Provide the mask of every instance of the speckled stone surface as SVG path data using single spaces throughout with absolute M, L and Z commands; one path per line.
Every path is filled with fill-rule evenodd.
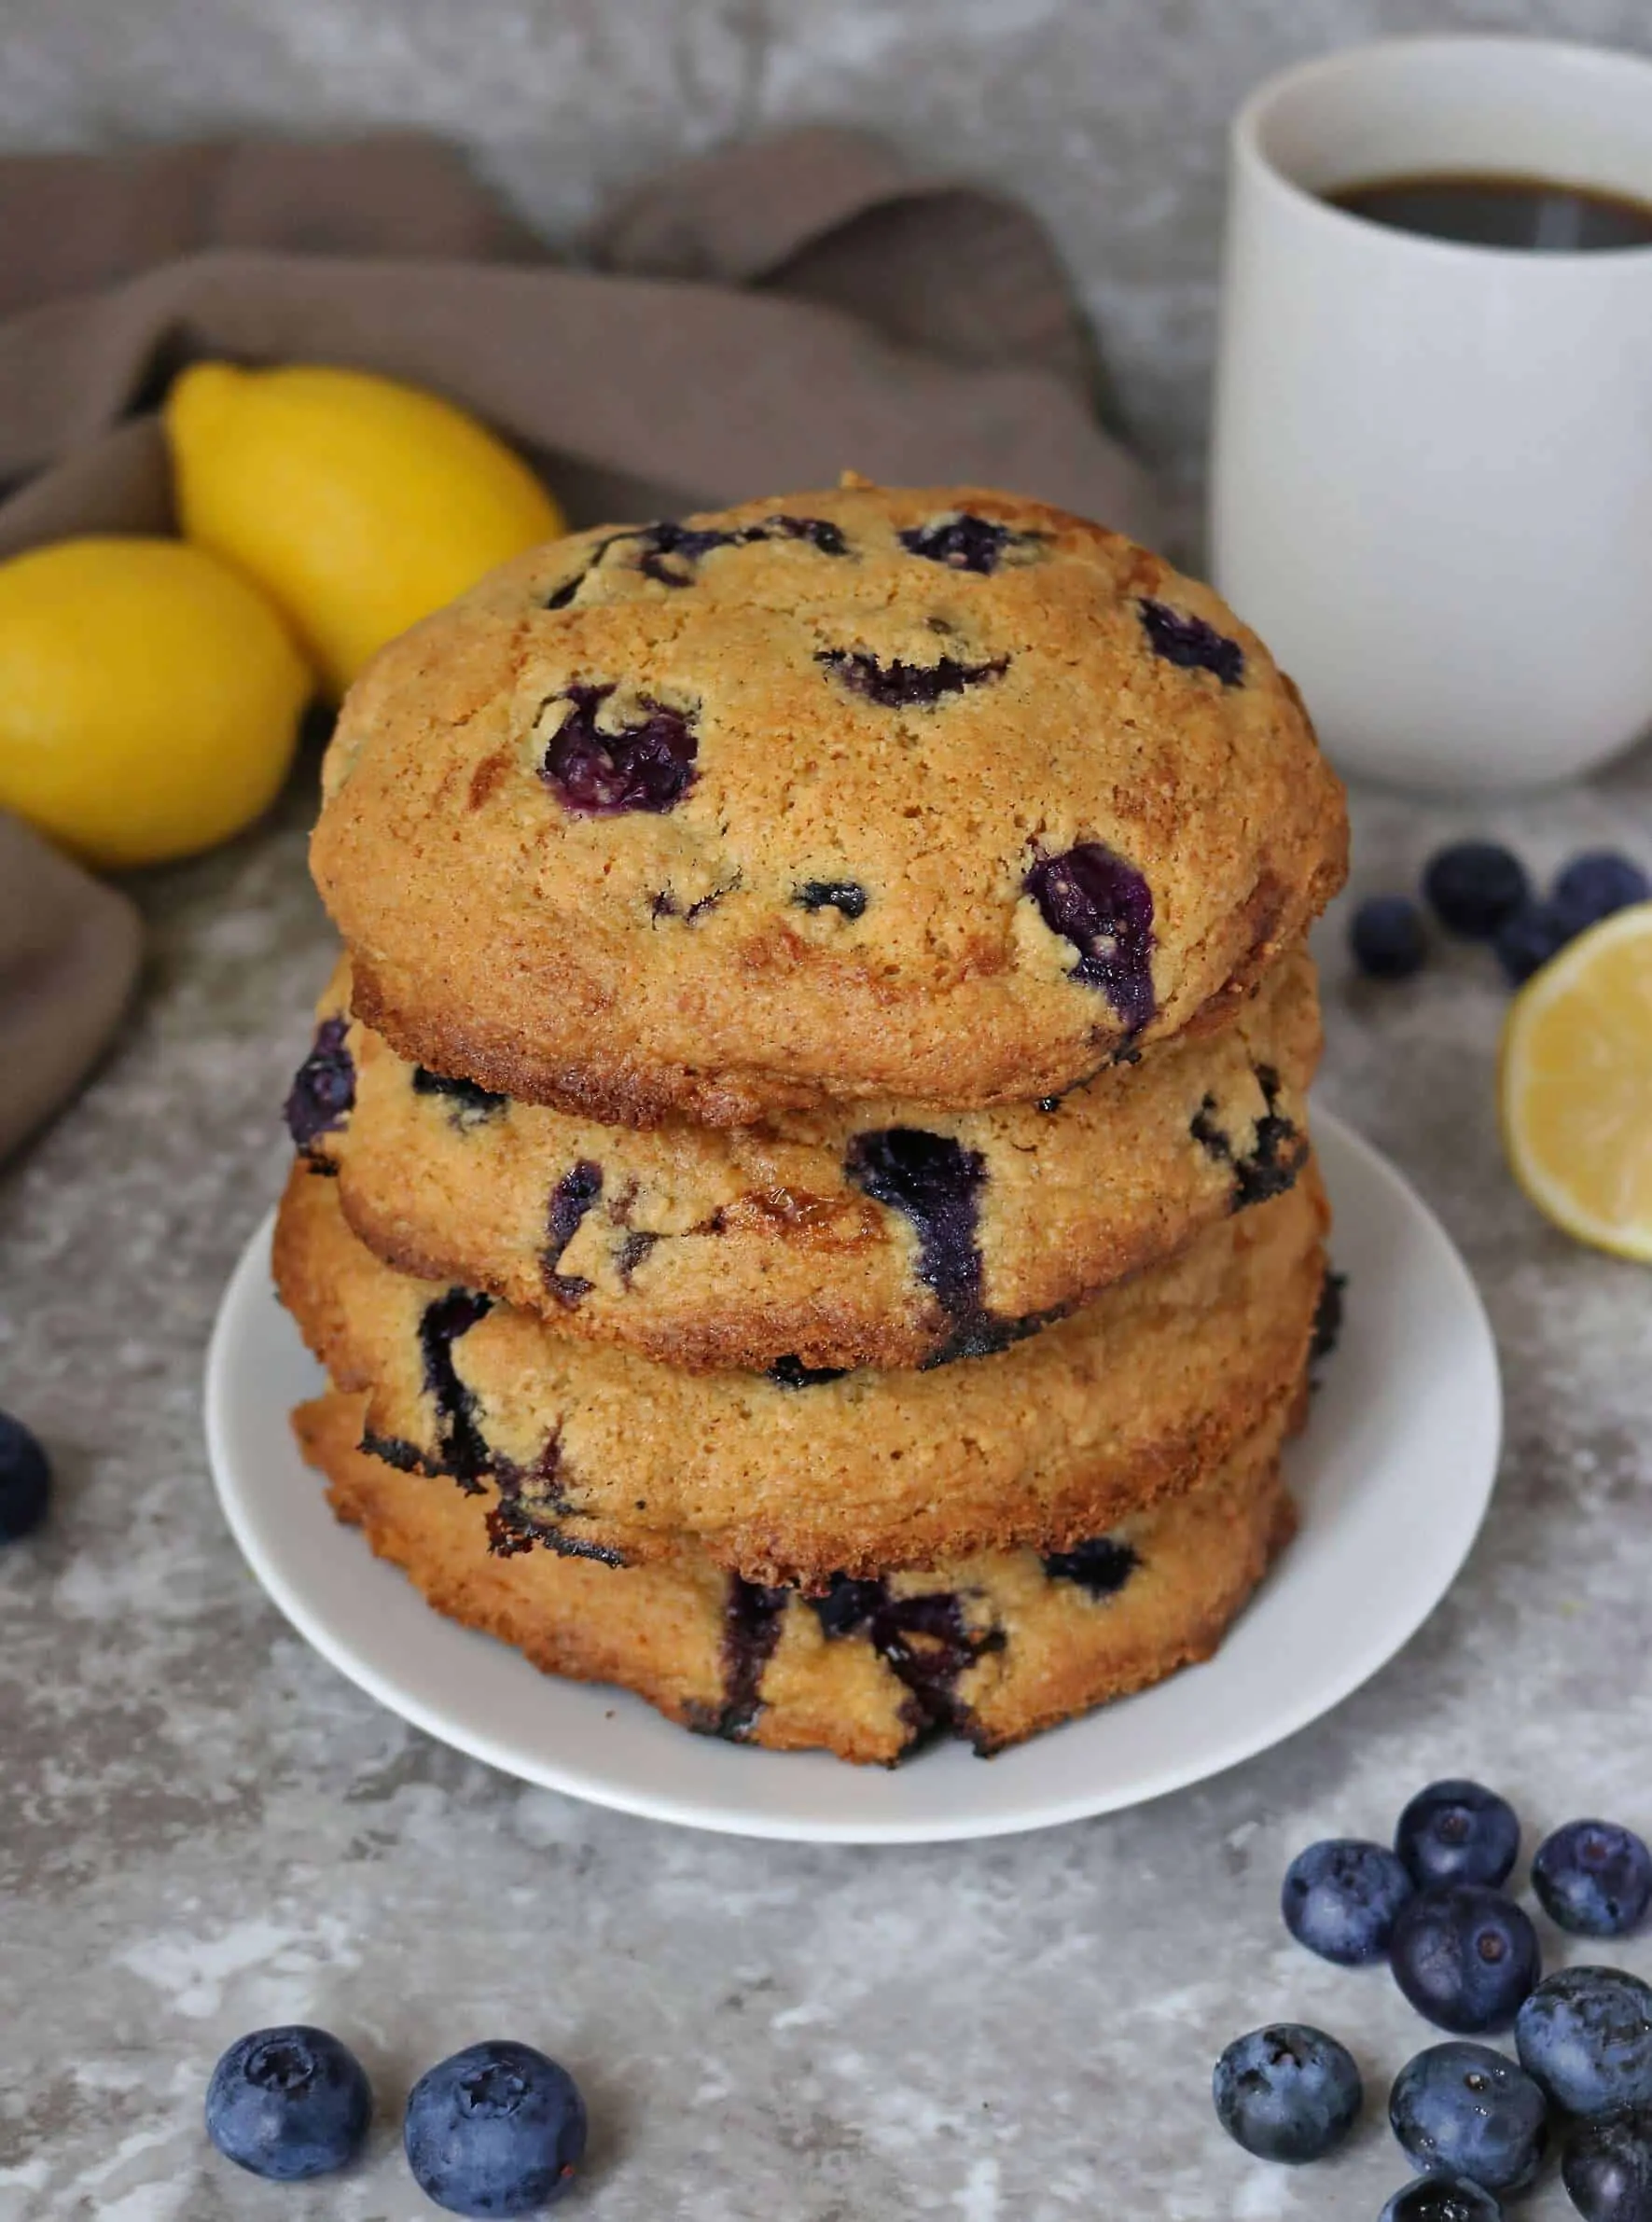
M 1452 1596 L 1402 1656 L 1330 1718 L 1240 1771 L 1145 1810 L 1035 1837 L 932 1850 L 812 1850 L 703 1838 L 609 1815 L 507 1781 L 426 1741 L 358 1695 L 287 1631 L 245 1573 L 213 1506 L 201 1437 L 201 1360 L 220 1284 L 278 1185 L 285 1153 L 275 1118 L 328 951 L 301 864 L 312 762 L 274 824 L 216 857 L 142 882 L 152 948 L 145 1001 L 91 1090 L 0 1183 L 0 1395 L 47 1437 L 62 1480 L 51 1528 L 0 1560 L 0 2222 L 402 2222 L 426 2213 L 396 2149 L 396 2101 L 423 2064 L 479 2035 L 515 2034 L 559 2054 L 585 2084 L 595 2122 L 588 2182 L 563 2211 L 605 2222 L 1060 2221 L 1132 2215 L 1179 2222 L 1363 2222 L 1405 2173 L 1381 2118 L 1386 2079 L 1427 2036 L 1380 1972 L 1337 1972 L 1287 1945 L 1274 1906 L 1287 1856 L 1320 1833 L 1384 1832 L 1409 1790 L 1444 1770 L 1483 1772 L 1520 1804 L 1531 1833 L 1588 1810 L 1652 1828 L 1651 1275 L 1576 1250 L 1534 1219 L 1501 1169 L 1492 1090 L 1502 993 L 1483 954 L 1457 950 L 1418 984 L 1382 992 L 1349 982 L 1336 918 L 1323 934 L 1331 1043 L 1322 1097 L 1395 1156 L 1462 1243 L 1492 1311 L 1509 1384 L 1508 1450 L 1492 1521 Z M 1055 0 L 725 0 L 714 7 L 484 0 L 7 0 L 0 138 L 21 146 L 232 128 L 423 121 L 475 139 L 493 173 L 554 227 L 671 150 L 798 116 L 858 117 L 1026 190 L 1056 223 L 1155 452 L 1192 480 L 1205 369 L 1222 114 L 1251 79 L 1318 40 L 1462 21 L 1652 43 L 1636 0 L 1542 5 L 1173 0 L 1151 9 Z M 383 2101 L 368 2164 L 336 2184 L 285 2192 L 237 2175 L 204 2146 L 200 2102 L 215 2052 L 248 2026 L 298 2016 L 333 2025 L 362 2051 Z M 1341 2031 L 1365 2066 L 1373 2102 L 1351 2151 L 1326 2172 L 1271 2171 L 1225 2143 L 1208 2108 L 1209 2062 L 1233 2033 L 1284 2013 Z M 1357 799 L 1355 889 L 1404 884 L 1440 838 L 1489 827 L 1544 867 L 1586 841 L 1622 840 L 1652 863 L 1652 762 L 1645 756 L 1587 789 L 1496 812 Z M 1553 2183 L 1521 2212 L 1557 2222 L 1566 2204 Z M 1620 1955 L 1652 1977 L 1652 1937 Z
M 580 2211 L 617 2222 L 847 2222 L 896 2215 L 1008 2222 L 1131 2214 L 1190 2222 L 1372 2215 L 1399 2173 L 1379 2103 L 1345 2161 L 1306 2176 L 1247 2162 L 1215 2128 L 1205 2091 L 1211 2058 L 1239 2029 L 1288 2013 L 1343 2032 L 1377 2090 L 1427 2035 L 1379 1972 L 1340 1973 L 1288 1945 L 1274 1909 L 1285 1860 L 1320 1833 L 1383 1833 L 1410 1788 L 1441 1771 L 1482 1772 L 1517 1799 L 1533 1829 L 1595 1809 L 1651 1828 L 1652 1451 L 1646 1437 L 1652 1275 L 1577 1250 L 1536 1221 L 1501 1170 L 1492 1113 L 1492 1054 L 1504 997 L 1483 951 L 1453 951 L 1424 981 L 1387 991 L 1350 982 L 1335 918 L 1324 935 L 1331 1048 L 1322 1096 L 1396 1158 L 1463 1243 L 1493 1312 L 1509 1383 L 1508 1454 L 1491 1524 L 1452 1596 L 1404 1654 L 1334 1716 L 1237 1772 L 1136 1812 L 1025 1839 L 933 1850 L 817 1850 L 715 1840 L 617 1817 L 502 1779 L 400 1726 L 306 1650 L 256 1590 L 215 1510 L 201 1438 L 200 1363 L 220 1283 L 279 1182 L 285 1153 L 274 1114 L 327 964 L 327 936 L 302 869 L 303 781 L 276 825 L 217 856 L 142 883 L 154 950 L 146 1001 L 96 1085 L 0 1186 L 0 1392 L 44 1433 L 62 1478 L 54 1524 L 0 1562 L 0 2222 L 96 2215 L 111 2222 L 409 2217 L 422 2211 L 384 2121 L 365 2172 L 327 2188 L 279 2193 L 237 2177 L 203 2146 L 200 2100 L 216 2049 L 243 2029 L 285 2017 L 318 2019 L 359 2044 L 388 2106 L 430 2059 L 484 2034 L 518 2034 L 564 2057 L 589 2089 L 597 2132 Z M 1490 813 L 1359 799 L 1356 884 L 1403 884 L 1442 835 L 1488 825 L 1544 867 L 1581 841 L 1627 839 L 1652 862 L 1652 761 L 1581 792 Z M 1625 1953 L 1652 1976 L 1652 1937 Z M 1558 2189 L 1525 2211 L 1562 2214 Z

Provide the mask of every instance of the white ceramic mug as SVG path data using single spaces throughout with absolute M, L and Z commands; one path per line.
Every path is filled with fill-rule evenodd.
M 1234 120 L 1213 466 L 1211 552 L 1216 584 L 1299 683 L 1330 756 L 1347 771 L 1418 787 L 1457 791 L 1544 784 L 1601 764 L 1652 723 L 1652 247 L 1548 254 L 1460 244 L 1383 227 L 1328 204 L 1321 194 L 1401 175 L 1497 173 L 1558 179 L 1652 202 L 1652 62 L 1621 53 L 1520 37 L 1400 40 L 1333 55 L 1273 78 Z

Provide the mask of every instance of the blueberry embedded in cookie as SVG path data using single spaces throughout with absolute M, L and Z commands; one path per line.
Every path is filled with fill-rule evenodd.
M 848 690 L 883 708 L 935 708 L 948 697 L 1001 677 L 1008 667 L 1007 656 L 971 663 L 945 655 L 933 663 L 909 662 L 896 657 L 884 661 L 868 650 L 832 648 L 816 652 L 816 660 Z
M 1143 874 L 1100 842 L 1082 842 L 1062 854 L 1038 857 L 1024 881 L 1048 930 L 1071 942 L 1080 953 L 1068 977 L 1103 991 L 1127 1029 L 1130 1042 L 1150 1023 L 1156 1007 L 1152 972 L 1154 913 L 1153 893 Z
M 992 575 L 1012 551 L 1022 556 L 1034 553 L 1043 546 L 1043 535 L 1035 532 L 1018 533 L 1006 523 L 964 510 L 933 519 L 897 534 L 901 545 L 913 554 L 953 569 L 984 576 Z
M 669 811 L 693 785 L 697 744 L 691 713 L 668 707 L 647 696 L 639 697 L 639 716 L 618 723 L 605 707 L 618 689 L 611 685 L 572 685 L 559 699 L 569 705 L 556 719 L 548 737 L 539 776 L 572 815 L 605 815 L 632 811 L 658 812 Z
M 314 1146 L 322 1136 L 341 1131 L 354 1104 L 355 1068 L 345 1041 L 349 1021 L 342 1016 L 326 1017 L 317 1027 L 312 1047 L 297 1072 L 284 1108 L 285 1122 L 295 1146 L 321 1170 L 326 1162 Z

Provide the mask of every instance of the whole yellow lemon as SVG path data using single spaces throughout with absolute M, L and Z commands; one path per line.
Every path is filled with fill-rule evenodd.
M 0 563 L 0 803 L 93 867 L 118 868 L 163 861 L 208 848 L 248 825 L 274 799 L 290 765 L 312 678 L 279 613 L 241 575 L 203 551 L 174 540 L 99 536 L 60 542 Z
M 381 646 L 475 584 L 487 571 L 523 549 L 566 532 L 562 515 L 524 463 L 472 418 L 433 395 L 366 372 L 306 366 L 248 370 L 214 361 L 189 368 L 173 384 L 165 410 L 180 518 L 187 537 L 239 563 L 284 609 L 337 695 Z

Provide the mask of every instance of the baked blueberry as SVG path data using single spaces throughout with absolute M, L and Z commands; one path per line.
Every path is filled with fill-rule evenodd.
M 857 882 L 851 881 L 811 881 L 798 885 L 793 899 L 803 910 L 812 912 L 832 908 L 847 919 L 855 920 L 865 914 L 868 899 L 867 890 Z
M 1562 1969 L 1544 1979 L 1521 2006 L 1516 2024 L 1516 2046 L 1522 2064 L 1563 2112 L 1593 2118 L 1652 2105 L 1652 1989 L 1635 1976 L 1612 1967 L 1580 1966 Z
M 1652 1899 L 1652 1856 L 1641 1836 L 1611 1822 L 1585 1819 L 1565 1824 L 1544 1840 L 1533 1860 L 1532 1886 L 1546 1913 L 1562 1928 L 1576 1935 L 1605 1937 L 1625 1935 L 1640 1924 Z
M 824 1385 L 842 1378 L 848 1369 L 841 1368 L 808 1368 L 796 1354 L 788 1354 L 776 1358 L 767 1369 L 767 1377 L 777 1386 L 786 1390 L 795 1391 Z
M 211 2142 L 226 2157 L 249 2173 L 273 2181 L 301 2181 L 341 2169 L 356 2156 L 365 2141 L 373 2105 L 368 2077 L 352 2051 L 330 2033 L 303 2024 L 258 2030 L 236 2041 L 220 2057 L 210 2079 L 205 2104 L 206 2130 Z
M 707 1723 L 713 1732 L 731 1742 L 747 1741 L 761 1711 L 760 1687 L 763 1673 L 777 1644 L 791 1592 L 785 1589 L 754 1584 L 731 1574 L 725 1600 L 722 1650 L 724 1701 L 715 1719 Z
M 561 1273 L 557 1270 L 561 1257 L 603 1189 L 604 1178 L 601 1167 L 591 1160 L 581 1160 L 560 1179 L 551 1193 L 547 1220 L 547 1243 L 540 1261 L 547 1285 L 561 1303 L 572 1309 L 590 1290 L 592 1284 L 583 1276 Z
M 421 1064 L 412 1068 L 411 1084 L 414 1093 L 444 1099 L 451 1105 L 456 1121 L 463 1125 L 478 1123 L 503 1110 L 509 1101 L 505 1094 L 487 1090 L 474 1080 L 438 1074 Z
M 1028 539 L 1004 524 L 966 512 L 930 520 L 921 526 L 898 533 L 899 541 L 910 553 L 955 569 L 983 575 L 994 573 L 1008 548 Z
M 1569 2199 L 1584 2222 L 1652 2222 L 1652 2124 L 1644 2118 L 1630 2117 L 1585 2123 L 1574 2132 L 1562 2153 L 1562 2178 Z
M 802 540 L 819 552 L 834 557 L 847 557 L 850 552 L 849 544 L 841 527 L 831 520 L 778 513 L 768 521 L 768 529 L 763 536 L 771 539 Z
M 1383 2206 L 1378 2222 L 1502 2222 L 1503 2207 L 1494 2195 L 1468 2178 L 1460 2175 L 1432 2174 L 1417 2177 L 1395 2192 Z
M 1353 2056 L 1337 2039 L 1309 2025 L 1283 2023 L 1265 2026 L 1236 2039 L 1222 2054 L 1214 2070 L 1213 2095 L 1217 2118 L 1228 2133 L 1247 2151 L 1259 2158 L 1292 2165 L 1322 2160 L 1343 2142 L 1363 2104 L 1363 2084 Z
M 1421 911 L 1408 896 L 1377 895 L 1359 903 L 1349 924 L 1349 945 L 1357 967 L 1369 978 L 1392 982 L 1412 976 L 1422 968 L 1427 954 L 1426 935 Z
M 982 1266 L 977 1238 L 979 1190 L 986 1180 L 985 1159 L 951 1138 L 918 1129 L 896 1128 L 855 1135 L 849 1145 L 844 1167 L 849 1180 L 876 1201 L 900 1211 L 911 1223 L 919 1241 L 918 1274 L 951 1315 L 969 1312 L 979 1305 Z
M 585 2152 L 588 2117 L 580 2092 L 566 2069 L 533 2048 L 517 2042 L 494 2040 L 472 2045 L 428 2070 L 416 2083 L 407 2102 L 403 2141 L 410 2171 L 422 2190 L 440 2207 L 464 2216 L 502 2217 L 527 2215 L 557 2201 L 568 2189 Z
M 1105 1535 L 1083 1541 L 1067 1550 L 1045 1554 L 1042 1562 L 1048 1577 L 1074 1583 L 1098 1601 L 1116 1594 L 1122 1590 L 1141 1562 L 1139 1555 L 1130 1543 Z
M 1393 2132 L 1410 2162 L 1421 2171 L 1461 2174 L 1499 2195 L 1521 2191 L 1534 2180 L 1548 2143 L 1548 2105 L 1543 2092 L 1531 2076 L 1506 2055 L 1481 2044 L 1453 2042 L 1432 2047 L 1409 2061 L 1392 2085 L 1388 2112 Z
M 51 1487 L 50 1465 L 37 1437 L 23 1423 L 7 1413 L 0 1411 L 0 1545 L 20 1540 L 41 1523 L 47 1511 Z
M 1499 963 L 1511 984 L 1520 986 L 1553 957 L 1574 937 L 1575 929 L 1553 905 L 1533 899 L 1502 924 L 1493 937 L 1493 948 Z
M 419 1337 L 423 1364 L 423 1384 L 436 1410 L 441 1469 L 463 1483 L 476 1485 L 490 1465 L 489 1451 L 477 1421 L 477 1394 L 458 1374 L 451 1345 L 487 1315 L 493 1306 L 490 1296 L 455 1286 L 425 1306 L 420 1321 Z
M 1067 977 L 1102 991 L 1121 1021 L 1134 1034 L 1149 1022 L 1156 1008 L 1151 965 L 1154 944 L 1154 904 L 1150 886 L 1140 872 L 1100 842 L 1085 842 L 1061 854 L 1040 856 L 1026 875 L 1025 883 L 1050 932 L 1073 943 L 1080 956 Z
M 1454 934 L 1472 938 L 1487 938 L 1530 897 L 1530 883 L 1523 865 L 1506 847 L 1488 840 L 1466 840 L 1443 847 L 1427 862 L 1423 880 L 1423 893 L 1443 925 Z
M 1138 604 L 1140 618 L 1154 654 L 1181 668 L 1207 671 L 1218 678 L 1224 687 L 1236 687 L 1243 684 L 1244 658 L 1241 644 L 1223 635 L 1202 618 L 1180 613 L 1155 600 L 1143 598 Z
M 1645 871 L 1632 860 L 1612 850 L 1583 853 L 1566 864 L 1557 875 L 1550 895 L 1550 906 L 1573 934 L 1580 931 L 1622 909 L 1645 901 L 1652 896 L 1652 884 Z
M 645 697 L 638 700 L 642 716 L 616 727 L 600 722 L 604 706 L 617 691 L 615 685 L 577 684 L 555 698 L 571 705 L 548 741 L 538 775 L 572 815 L 611 815 L 634 811 L 659 813 L 670 810 L 693 785 L 698 744 L 689 715 Z
M 1395 1854 L 1381 1845 L 1360 1840 L 1326 1840 L 1308 1847 L 1292 1861 L 1282 1886 L 1281 1906 L 1285 1926 L 1297 1940 L 1320 1956 L 1340 1965 L 1354 1965 L 1381 1958 L 1386 1953 L 1399 1910 L 1413 1893 L 1412 1880 Z
M 355 1077 L 354 1062 L 345 1042 L 349 1021 L 338 1016 L 323 1021 L 317 1029 L 312 1049 L 297 1072 L 284 1107 L 286 1128 L 296 1147 L 304 1152 L 322 1134 L 340 1130 L 354 1106 Z
M 1410 1799 L 1395 1826 L 1395 1849 L 1416 1882 L 1421 1885 L 1454 1882 L 1501 1885 L 1513 1868 L 1519 1850 L 1520 1824 L 1513 1808 L 1497 1794 L 1471 1780 L 1450 1778 L 1430 1785 Z
M 865 650 L 829 649 L 817 652 L 815 660 L 828 670 L 848 690 L 885 708 L 935 708 L 946 697 L 999 678 L 1007 667 L 1007 656 L 973 664 L 944 656 L 934 664 L 918 664 L 896 659 L 885 662 Z
M 1418 1891 L 1398 1912 L 1390 1946 L 1390 1964 L 1398 1987 L 1420 2014 L 1438 2026 L 1460 2035 L 1480 2035 L 1507 2027 L 1539 1979 L 1540 1956 L 1535 1932 L 1522 1909 L 1502 1894 L 1476 1883 L 1445 1883 Z

